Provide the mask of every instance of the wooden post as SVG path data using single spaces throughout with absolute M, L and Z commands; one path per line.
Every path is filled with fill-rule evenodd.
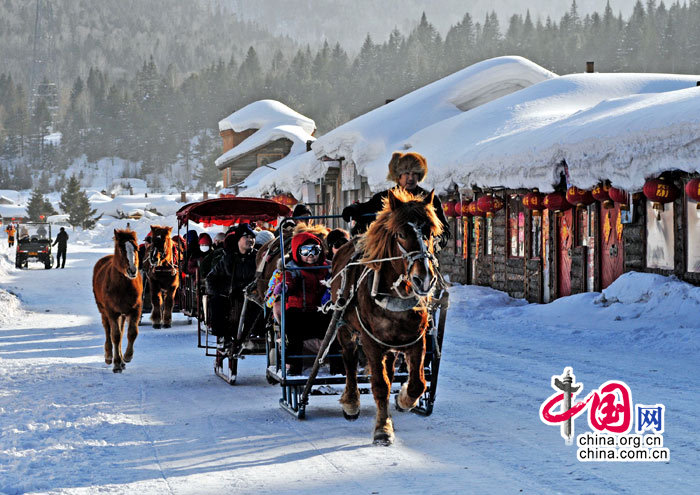
M 207 200 L 208 198 L 208 191 L 204 191 L 203 194 L 203 200 Z
M 587 61 L 586 64 L 586 73 L 594 73 L 594 62 L 592 61 Z
M 185 191 L 181 191 L 181 199 L 180 201 L 184 203 L 185 202 L 187 201 L 186 194 L 186 192 Z

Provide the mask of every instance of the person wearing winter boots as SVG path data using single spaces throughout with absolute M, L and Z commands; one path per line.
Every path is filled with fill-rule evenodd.
M 58 247 L 56 261 L 56 268 L 64 268 L 66 259 L 67 244 L 69 237 L 66 232 L 64 227 L 61 227 L 59 232 L 53 244 L 54 246 L 58 244 Z

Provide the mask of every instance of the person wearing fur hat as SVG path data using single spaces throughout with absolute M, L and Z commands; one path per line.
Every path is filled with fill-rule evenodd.
M 223 346 L 228 346 L 236 332 L 244 300 L 243 291 L 248 284 L 254 279 L 256 267 L 254 246 L 255 232 L 248 223 L 242 223 L 233 231 L 227 235 L 224 241 L 223 254 L 208 274 L 205 282 L 206 292 L 210 301 L 210 322 L 212 329 L 212 333 L 218 337 Z M 251 310 L 248 314 L 253 320 L 256 314 Z
M 426 159 L 421 155 L 414 152 L 394 152 L 388 166 L 389 171 L 387 179 L 397 182 L 395 188 L 402 188 L 415 195 L 427 196 L 429 192 L 417 185 L 426 177 L 428 169 Z M 349 205 L 343 209 L 342 216 L 345 221 L 356 220 L 351 232 L 354 235 L 364 233 L 376 217 L 376 213 L 382 210 L 384 198 L 388 197 L 388 190 L 377 192 L 368 202 Z M 435 194 L 433 204 L 436 213 L 443 225 L 443 233 L 439 242 L 440 246 L 444 247 L 451 236 L 449 225 L 445 216 L 440 199 Z

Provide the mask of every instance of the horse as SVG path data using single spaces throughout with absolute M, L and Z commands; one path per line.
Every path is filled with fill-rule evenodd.
M 145 270 L 148 281 L 152 306 L 151 318 L 153 329 L 170 328 L 172 321 L 172 313 L 175 295 L 180 283 L 178 274 L 177 261 L 174 256 L 173 243 L 171 237 L 172 227 L 151 225 L 151 245 L 146 255 Z
M 138 335 L 138 325 L 142 309 L 142 281 L 139 275 L 138 244 L 136 233 L 130 230 L 114 230 L 114 254 L 106 256 L 96 262 L 93 272 L 93 291 L 96 303 L 100 312 L 106 336 L 105 345 L 105 364 L 113 364 L 113 373 L 121 373 L 127 363 L 131 361 L 133 356 L 133 344 Z M 128 318 L 128 343 L 126 351 L 122 356 L 121 344 L 124 326 Z
M 346 371 L 346 386 L 340 400 L 344 417 L 348 420 L 358 419 L 360 412 L 360 397 L 357 384 L 358 340 L 361 345 L 371 371 L 371 387 L 377 409 L 373 440 L 376 445 L 391 445 L 394 440 L 393 422 L 388 407 L 396 357 L 399 352 L 405 354 L 409 375 L 395 400 L 398 411 L 408 411 L 415 407 L 426 389 L 424 366 L 426 347 L 426 334 L 429 324 L 429 307 L 438 281 L 437 264 L 434 254 L 434 238 L 442 233 L 442 226 L 432 205 L 434 192 L 425 197 L 415 196 L 404 190 L 390 190 L 383 209 L 365 234 L 341 247 L 333 258 L 331 292 L 333 305 L 344 307 L 337 334 Z

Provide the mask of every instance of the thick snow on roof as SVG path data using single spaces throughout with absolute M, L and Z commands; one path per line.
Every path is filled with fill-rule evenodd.
M 632 190 L 640 189 L 646 177 L 671 169 L 700 170 L 700 145 L 697 141 L 697 128 L 700 117 L 700 89 L 694 87 L 699 76 L 655 74 L 576 74 L 545 81 L 419 131 L 404 143 L 404 147 L 425 155 L 429 163 L 428 186 L 444 185 L 452 180 L 463 185 L 519 187 L 536 187 L 549 192 L 559 180 L 560 162 L 567 161 L 571 183 L 587 189 L 606 177 L 619 187 Z M 379 166 L 367 171 L 371 182 L 382 179 L 386 168 Z
M 241 143 L 225 153 L 216 160 L 217 167 L 222 168 L 229 162 L 270 142 L 283 138 L 290 139 L 293 143 L 290 154 L 295 155 L 306 151 L 306 142 L 314 139 L 312 135 L 316 128 L 315 122 L 311 119 L 300 114 L 278 101 L 272 100 L 261 100 L 252 103 L 235 112 L 219 122 L 219 128 L 220 132 L 231 129 L 238 133 L 248 129 L 258 129 L 255 133 L 245 139 Z
M 367 175 L 366 170 L 381 167 L 381 177 L 376 181 L 370 181 L 370 187 L 376 191 L 385 185 L 386 167 L 393 152 L 400 148 L 399 144 L 420 129 L 478 106 L 504 95 L 557 76 L 553 73 L 521 57 L 510 56 L 491 59 L 473 65 L 410 93 L 390 103 L 349 121 L 316 140 L 313 145 L 313 154 L 304 154 L 299 159 L 281 164 L 276 173 L 257 174 L 255 186 L 244 193 L 258 195 L 275 189 L 293 192 L 301 188 L 301 180 L 316 180 L 324 174 L 328 167 L 318 160 L 325 156 L 336 159 L 341 157 L 354 163 L 360 174 Z
M 292 147 L 288 156 L 294 156 L 306 152 L 306 142 L 310 140 L 313 141 L 316 139 L 300 127 L 292 125 L 280 125 L 276 126 L 270 125 L 259 130 L 244 140 L 239 144 L 216 159 L 215 163 L 218 168 L 224 168 L 226 164 L 248 153 L 269 143 L 282 138 L 286 138 L 292 141 Z

